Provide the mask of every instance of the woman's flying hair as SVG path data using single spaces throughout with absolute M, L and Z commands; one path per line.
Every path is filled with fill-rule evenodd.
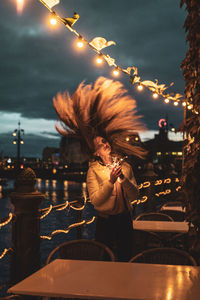
M 126 141 L 126 137 L 145 129 L 145 127 L 141 121 L 141 116 L 136 115 L 136 101 L 129 95 L 121 82 L 108 79 L 104 77 L 100 77 L 92 84 L 85 84 L 85 82 L 80 83 L 77 89 L 71 97 L 67 91 L 63 93 L 59 93 L 54 97 L 53 102 L 54 107 L 60 119 L 60 126 L 56 125 L 56 129 L 63 135 L 73 135 L 80 139 L 82 150 L 90 159 L 94 152 L 94 146 L 93 141 L 96 136 L 103 136 L 110 144 L 113 151 L 130 155 L 134 155 L 143 158 L 146 153 L 144 149 L 137 145 L 131 144 Z

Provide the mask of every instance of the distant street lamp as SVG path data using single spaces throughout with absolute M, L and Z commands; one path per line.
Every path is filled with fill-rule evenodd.
M 17 169 L 21 168 L 20 167 L 20 148 L 21 144 L 24 144 L 24 142 L 22 138 L 21 139 L 21 134 L 25 135 L 24 134 L 24 130 L 22 129 L 20 129 L 20 120 L 18 123 L 18 129 L 15 129 L 13 133 L 13 136 L 16 137 L 13 142 L 13 144 L 17 144 Z

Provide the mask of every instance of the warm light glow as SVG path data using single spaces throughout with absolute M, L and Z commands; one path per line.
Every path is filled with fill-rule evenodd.
M 114 72 L 112 72 L 115 77 L 119 76 L 119 70 L 117 68 L 112 71 Z
M 16 0 L 17 8 L 17 12 L 19 16 L 21 13 L 22 13 L 24 5 L 24 0 Z
M 57 25 L 57 21 L 56 18 L 51 16 L 50 20 L 50 24 L 53 26 Z
M 128 137 L 126 137 L 126 141 L 129 141 L 131 139 Z
M 83 48 L 84 44 L 82 40 L 81 42 L 80 39 L 77 43 L 77 47 L 79 48 Z
M 13 141 L 13 144 L 16 144 L 16 141 Z
M 96 59 L 96 63 L 100 65 L 101 64 L 103 63 L 103 60 L 101 56 L 98 56 Z
M 183 102 L 182 105 L 183 106 L 185 107 L 186 106 L 186 102 Z
M 192 109 L 192 105 L 188 105 L 187 107 L 189 111 L 190 110 Z
M 158 94 L 157 93 L 153 93 L 153 95 L 152 95 L 154 99 L 157 99 L 158 98 Z
M 142 85 L 138 85 L 137 88 L 140 92 L 141 91 L 143 90 L 143 86 Z
M 167 98 L 165 98 L 164 101 L 165 103 L 169 103 L 169 99 Z
M 24 144 L 24 142 L 25 141 L 21 140 L 21 144 Z
M 174 103 L 174 106 L 178 106 L 178 102 L 176 100 Z
M 13 136 L 16 136 L 16 132 L 13 132 Z
M 171 128 L 171 131 L 175 132 L 175 128 Z

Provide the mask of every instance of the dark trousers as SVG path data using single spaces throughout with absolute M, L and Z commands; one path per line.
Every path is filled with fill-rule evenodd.
M 130 212 L 126 212 L 116 215 L 112 215 L 105 217 L 97 216 L 96 224 L 96 228 L 95 239 L 98 241 L 103 243 L 109 247 L 114 253 L 118 261 L 129 261 L 132 256 L 133 252 L 132 250 L 133 246 L 133 229 L 132 220 Z

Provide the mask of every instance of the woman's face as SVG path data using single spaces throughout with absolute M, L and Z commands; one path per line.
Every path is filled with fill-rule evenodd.
M 110 144 L 102 137 L 98 136 L 95 138 L 94 139 L 95 153 L 93 154 L 100 156 L 100 157 L 104 156 L 109 155 L 111 151 L 111 147 Z

